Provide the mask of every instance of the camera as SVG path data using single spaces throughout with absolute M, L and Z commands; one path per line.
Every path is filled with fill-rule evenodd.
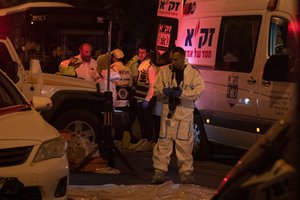
M 169 111 L 167 115 L 167 118 L 170 119 L 173 115 L 177 106 L 181 103 L 181 102 L 180 98 L 171 96 L 169 96 L 169 100 L 168 105 Z M 178 90 L 176 91 L 182 90 L 178 87 L 173 87 L 172 90 Z

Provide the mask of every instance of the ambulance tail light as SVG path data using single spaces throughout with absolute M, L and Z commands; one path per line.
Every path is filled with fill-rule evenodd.
M 297 15 L 296 20 L 297 21 L 293 22 L 295 24 L 293 24 L 295 28 L 295 32 L 298 34 L 300 34 L 300 15 Z
M 296 20 L 298 21 L 293 21 L 289 22 L 288 27 L 288 31 L 292 33 L 294 32 L 295 34 L 299 34 L 300 32 L 300 20 Z
M 270 0 L 268 1 L 267 10 L 272 11 L 274 11 L 275 10 L 277 6 L 278 0 Z

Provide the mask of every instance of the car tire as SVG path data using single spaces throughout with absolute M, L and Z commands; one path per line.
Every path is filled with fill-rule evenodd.
M 102 136 L 102 123 L 99 117 L 93 113 L 89 111 L 81 109 L 77 109 L 75 110 L 70 110 L 64 113 L 57 118 L 54 123 L 54 127 L 58 129 L 59 130 L 66 130 L 70 131 L 72 135 L 78 135 L 82 137 L 82 138 L 86 138 L 93 142 L 99 143 Z
M 214 147 L 208 140 L 206 134 L 203 122 L 200 115 L 198 114 L 194 114 L 194 141 L 193 156 L 195 160 L 207 160 L 211 159 L 213 155 L 213 151 Z

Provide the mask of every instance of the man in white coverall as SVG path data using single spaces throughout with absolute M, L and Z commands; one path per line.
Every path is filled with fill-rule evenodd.
M 193 158 L 192 154 L 193 146 L 193 118 L 194 102 L 199 96 L 204 88 L 204 83 L 202 78 L 200 72 L 189 64 L 185 63 L 185 51 L 180 47 L 174 47 L 170 53 L 171 65 L 162 68 L 159 72 L 154 87 L 156 94 L 162 98 L 163 102 L 163 109 L 161 117 L 161 126 L 159 138 L 157 143 L 153 150 L 153 165 L 155 169 L 155 173 L 152 180 L 152 184 L 159 184 L 166 181 L 165 175 L 168 170 L 168 167 L 173 149 L 174 142 L 177 159 L 177 164 L 179 168 L 180 182 L 186 184 L 194 182 L 192 174 L 193 170 Z

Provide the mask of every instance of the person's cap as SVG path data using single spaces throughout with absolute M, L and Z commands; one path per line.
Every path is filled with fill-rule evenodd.
M 111 54 L 118 59 L 122 59 L 124 56 L 124 55 L 123 51 L 119 49 L 116 49 L 112 51 Z

